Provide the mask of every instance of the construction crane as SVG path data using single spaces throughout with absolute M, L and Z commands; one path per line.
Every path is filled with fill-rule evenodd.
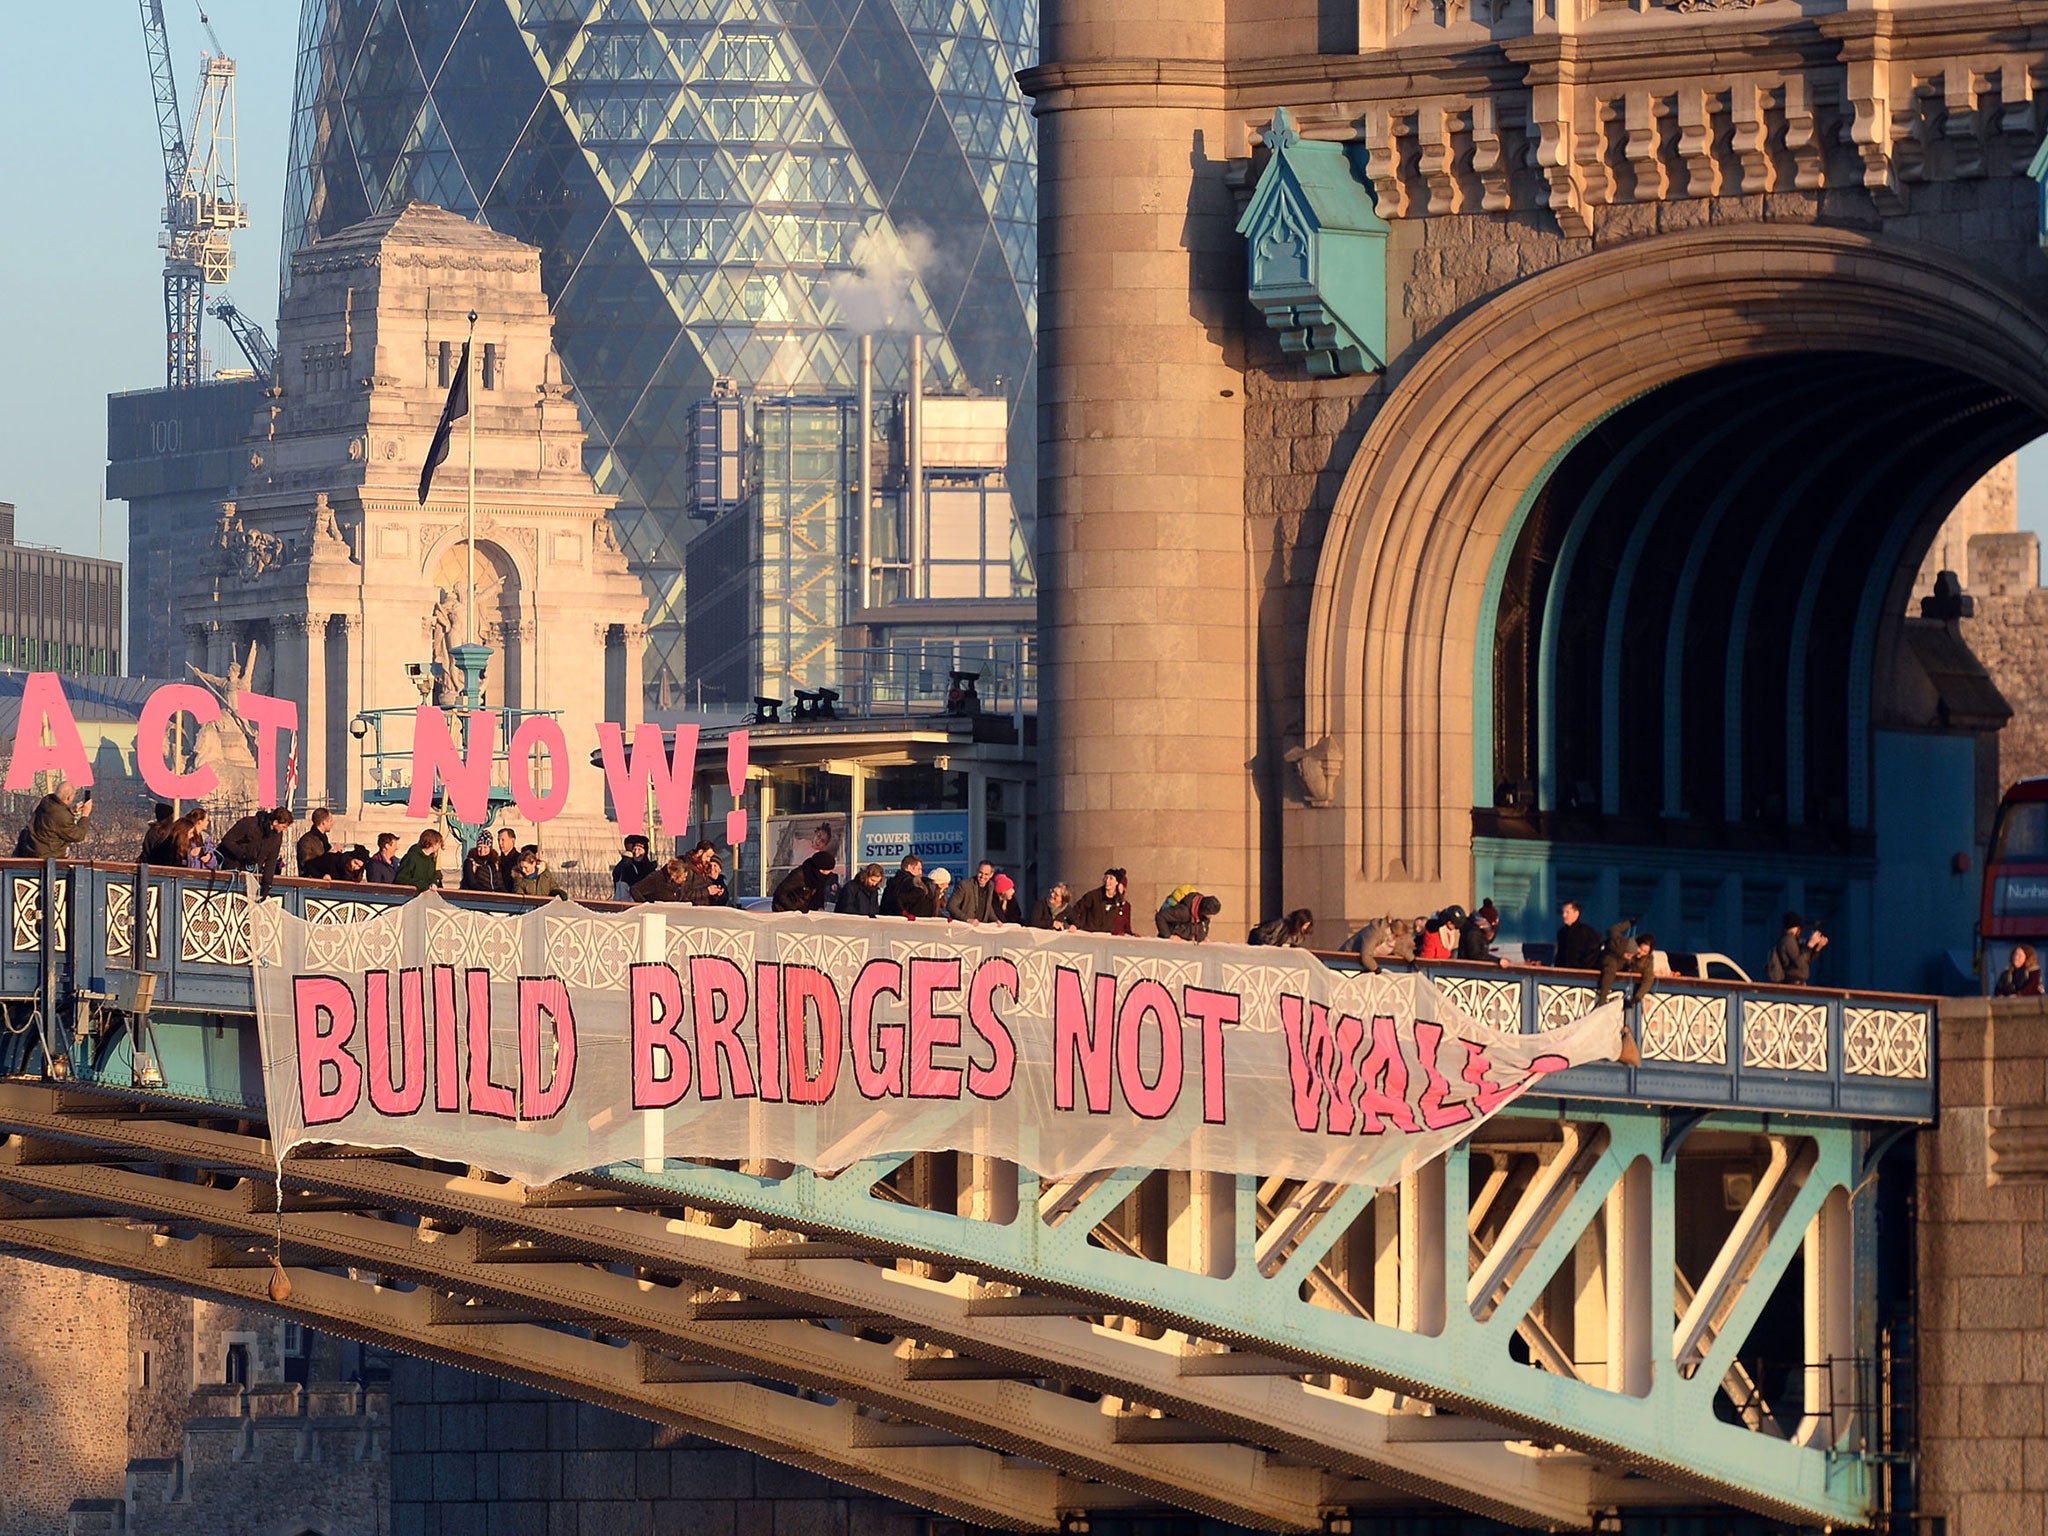
M 277 374 L 277 354 L 274 346 L 261 326 L 238 309 L 230 299 L 224 296 L 207 301 L 207 310 L 227 327 L 257 377 L 267 386 L 275 383 Z
M 165 202 L 160 245 L 165 252 L 166 384 L 174 390 L 201 383 L 200 329 L 206 286 L 225 283 L 234 266 L 230 232 L 247 226 L 247 213 L 236 192 L 234 62 L 223 54 L 203 9 L 199 14 L 213 51 L 202 56 L 199 99 L 190 134 L 183 132 L 162 0 L 139 0 L 154 93 L 165 172 Z

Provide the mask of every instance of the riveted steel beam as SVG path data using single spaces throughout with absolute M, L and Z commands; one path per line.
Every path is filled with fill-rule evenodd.
M 825 1404 L 746 1381 L 648 1381 L 639 1349 L 610 1346 L 533 1324 L 481 1325 L 434 1322 L 435 1292 L 372 1286 L 311 1268 L 291 1268 L 292 1300 L 282 1308 L 268 1301 L 268 1271 L 214 1265 L 201 1240 L 165 1238 L 92 1218 L 0 1223 L 0 1247 L 251 1308 L 282 1312 L 337 1335 L 556 1391 L 744 1449 L 886 1496 L 1003 1530 L 1056 1530 L 1060 1509 L 1102 1505 L 1105 1491 L 1072 1485 L 1049 1469 L 1025 1465 L 974 1445 L 918 1446 L 874 1444 L 861 1439 L 859 1411 L 850 1403 Z

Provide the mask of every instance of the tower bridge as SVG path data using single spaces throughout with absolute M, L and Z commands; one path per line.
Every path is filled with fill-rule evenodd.
M 670 1157 L 595 1168 L 542 1187 L 394 1152 L 301 1146 L 279 1165 L 267 1129 L 255 1020 L 249 888 L 226 876 L 14 861 L 0 864 L 0 992 L 7 1028 L 0 1075 L 0 1247 L 287 1315 L 329 1332 L 553 1389 L 777 1458 L 981 1526 L 1046 1531 L 1133 1510 L 1181 1510 L 1260 1530 L 1306 1531 L 1377 1510 L 1448 1508 L 1555 1531 L 1607 1528 L 1625 1512 L 1720 1509 L 1804 1524 L 1859 1525 L 1899 1503 L 1910 1395 L 1901 1140 L 1935 1116 L 1934 1006 L 1925 999 L 1670 981 L 1637 1018 L 1643 1061 L 1573 1068 L 1388 1189 L 1132 1166 L 1058 1180 L 968 1153 L 879 1156 L 836 1171 Z M 1489 1028 L 1522 1033 L 1584 1012 L 1586 976 L 1521 968 L 1443 967 L 1433 979 Z M 269 899 L 319 924 L 357 923 L 390 908 L 404 892 L 285 880 Z M 143 1070 L 132 1019 L 107 1010 L 131 967 L 154 975 Z M 458 894 L 457 904 L 517 913 L 521 899 Z
M 1563 896 L 1733 955 L 1761 955 L 1787 906 L 1819 918 L 1837 940 L 1829 974 L 1853 985 L 1931 986 L 1936 955 L 1969 945 L 1968 894 L 1945 867 L 1980 844 L 1978 778 L 1995 779 L 1996 693 L 1942 686 L 1959 658 L 1912 584 L 1947 512 L 1983 470 L 2048 428 L 2038 163 L 2048 15 L 2013 6 L 1853 0 L 1560 0 L 1238 0 L 1150 9 L 1119 0 L 1059 0 L 1046 8 L 1042 63 L 1022 76 L 1041 126 L 1042 727 L 1049 868 L 1129 867 L 1138 884 L 1192 880 L 1236 910 L 1307 907 L 1352 921 L 1494 896 L 1509 939 L 1546 938 Z

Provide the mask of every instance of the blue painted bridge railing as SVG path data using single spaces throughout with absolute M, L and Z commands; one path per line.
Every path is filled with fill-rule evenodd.
M 146 970 L 156 978 L 148 1041 L 167 1095 L 260 1111 L 263 1093 L 253 1016 L 247 888 L 243 877 L 118 865 L 0 860 L 0 902 L 8 923 L 0 964 L 0 1073 L 40 1070 L 43 1049 L 61 1052 L 76 1079 L 131 1086 L 134 1068 L 129 1028 L 110 1026 L 107 1008 L 125 971 Z M 1662 978 L 1640 1011 L 1630 1011 L 1641 1047 L 1641 1064 L 1579 1068 L 1551 1079 L 1558 1099 L 1923 1123 L 1934 1120 L 1936 1101 L 1935 1003 L 1929 998 Z M 1514 966 L 1432 965 L 1436 985 L 1478 1021 L 1503 1032 L 1533 1032 L 1568 1022 L 1594 1005 L 1594 980 L 1585 973 Z M 275 881 L 268 898 L 312 922 L 361 921 L 412 897 L 406 888 L 287 880 Z M 525 898 L 447 891 L 448 900 L 472 909 L 518 911 L 537 904 Z M 136 954 L 134 914 L 143 912 L 141 955 Z M 1339 955 L 1323 957 L 1338 969 L 1357 963 Z

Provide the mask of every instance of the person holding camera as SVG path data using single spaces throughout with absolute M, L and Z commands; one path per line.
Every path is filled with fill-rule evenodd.
M 1766 979 L 1772 984 L 1790 986 L 1808 986 L 1811 963 L 1830 942 L 1817 927 L 1802 940 L 1803 919 L 1797 912 L 1787 911 L 1781 921 L 1782 934 L 1767 960 Z
M 92 809 L 90 788 L 82 794 L 68 781 L 59 780 L 53 791 L 42 798 L 20 836 L 16 856 L 42 860 L 70 858 L 70 849 L 90 836 L 88 821 Z

